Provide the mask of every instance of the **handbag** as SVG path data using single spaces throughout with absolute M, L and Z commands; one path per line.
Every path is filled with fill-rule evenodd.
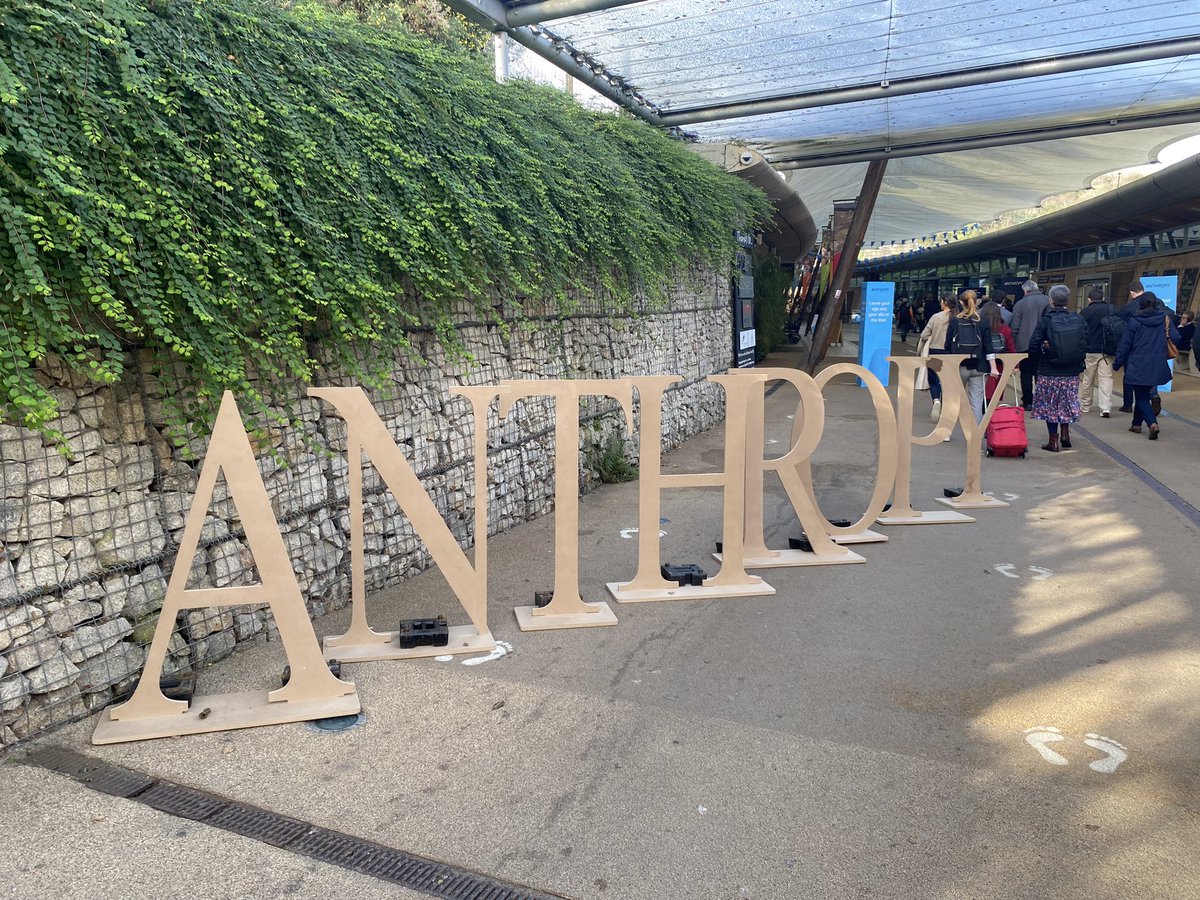
M 1179 353 L 1178 349 L 1174 344 L 1169 335 L 1170 327 L 1170 317 L 1164 319 L 1164 326 L 1167 334 L 1166 341 L 1166 359 L 1171 360 L 1177 358 Z

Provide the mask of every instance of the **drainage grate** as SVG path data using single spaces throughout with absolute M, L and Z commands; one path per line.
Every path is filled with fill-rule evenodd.
M 231 801 L 224 808 L 205 820 L 205 824 L 220 828 L 282 848 L 287 848 L 311 829 L 309 824 L 254 807 Z
M 73 778 L 97 791 L 122 798 L 131 798 L 144 791 L 154 783 L 154 779 L 135 771 L 108 764 L 101 760 L 60 748 L 47 748 L 29 753 L 25 758 L 26 762 Z
M 159 811 L 218 827 L 277 847 L 446 900 L 562 900 L 556 895 L 506 883 L 471 871 L 401 851 L 167 781 L 60 748 L 49 748 L 28 754 L 23 761 L 73 778 L 95 790 L 143 803 Z
M 159 781 L 141 795 L 138 800 L 158 810 L 196 821 L 203 821 L 225 807 L 228 801 L 188 787 L 167 782 Z
M 491 878 L 380 845 L 370 841 L 321 828 L 314 828 L 289 849 L 309 857 L 409 887 L 446 900 L 549 900 L 554 896 L 525 888 L 509 885 Z
M 77 780 L 96 791 L 123 798 L 130 799 L 137 798 L 155 783 L 153 779 L 141 773 L 115 766 L 107 766 L 83 775 Z
M 26 761 L 38 766 L 73 778 L 77 778 L 90 771 L 102 768 L 105 764 L 96 759 L 61 748 L 47 748 L 32 752 L 25 757 Z

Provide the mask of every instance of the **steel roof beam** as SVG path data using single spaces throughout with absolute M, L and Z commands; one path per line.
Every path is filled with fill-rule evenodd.
M 1156 127 L 1200 122 L 1200 106 L 1189 109 L 1163 113 L 1104 119 L 1064 126 L 1054 126 L 1024 130 L 993 133 L 967 138 L 924 142 L 906 145 L 800 156 L 769 158 L 772 165 L 779 170 L 790 170 L 821 167 L 896 158 L 922 156 L 1076 137 L 1145 129 Z
M 508 8 L 506 19 L 510 27 L 516 27 L 629 5 L 643 0 L 542 0 L 538 2 Z
M 489 30 L 508 34 L 512 40 L 525 47 L 608 99 L 654 125 L 663 125 L 656 107 L 632 90 L 625 86 L 602 65 L 547 30 L 539 27 L 513 27 L 507 23 L 507 8 L 498 0 L 443 0 L 446 6 L 463 15 L 470 21 Z
M 1109 48 L 965 70 L 876 82 L 849 87 L 807 92 L 751 101 L 721 104 L 664 112 L 661 116 L 661 124 L 678 126 L 881 99 L 1040 77 L 1064 73 L 1171 58 L 1200 53 L 1200 35 L 1123 47 Z

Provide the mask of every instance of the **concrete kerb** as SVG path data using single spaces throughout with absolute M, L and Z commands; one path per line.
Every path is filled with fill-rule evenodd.
M 552 521 L 547 517 L 493 538 L 489 618 L 496 636 L 514 651 L 496 659 L 360 664 L 347 670 L 362 693 L 366 724 L 336 735 L 296 725 L 92 749 L 89 720 L 45 738 L 120 764 L 404 849 L 572 897 L 930 896 L 1026 897 L 1029 883 L 1058 896 L 1188 896 L 1200 882 L 1195 805 L 1200 795 L 1200 716 L 1192 710 L 1200 678 L 1200 621 L 1194 589 L 1195 526 L 1087 441 L 1071 452 L 985 463 L 984 487 L 1016 499 L 965 528 L 892 529 L 889 543 L 862 547 L 867 565 L 764 573 L 776 597 L 618 608 L 617 628 L 521 635 L 509 611 L 550 582 Z M 37 859 L 36 897 L 77 896 L 77 850 L 84 815 L 56 817 L 38 804 L 104 809 L 123 840 L 101 845 L 92 865 L 144 879 L 163 860 L 159 836 L 181 826 L 146 809 L 128 821 L 106 811 L 129 801 L 93 800 L 72 782 L 5 766 L 0 772 L 17 803 L 14 824 L 33 856 L 4 855 L 23 885 Z M 832 414 L 813 468 L 818 494 L 828 515 L 854 514 L 865 506 L 873 467 L 874 425 L 865 391 L 838 383 L 827 388 Z M 604 581 L 632 575 L 637 483 L 604 487 L 581 500 L 583 598 L 600 597 Z M 1172 422 L 1157 445 L 1135 440 L 1122 421 L 1094 419 L 1086 427 L 1195 505 L 1189 485 L 1200 429 Z M 695 488 L 666 495 L 663 560 L 706 563 L 719 517 L 719 492 Z M 224 834 L 219 842 L 189 845 L 190 866 L 172 877 L 196 893 L 221 893 L 219 872 L 250 864 L 287 877 L 291 860 L 269 854 L 249 863 Z M 373 618 L 388 624 L 403 615 L 459 614 L 443 578 L 434 571 L 371 598 Z M 275 645 L 250 647 L 200 674 L 205 691 L 275 685 L 283 662 Z M 964 446 L 955 441 L 914 453 L 913 497 L 929 500 L 962 480 Z M 701 471 L 721 466 L 719 427 L 665 457 L 667 471 Z M 771 484 L 766 504 L 768 543 L 779 547 L 797 527 L 779 487 Z M 785 387 L 769 399 L 767 440 L 787 441 L 793 400 Z M 361 877 L 318 866 L 303 869 L 311 883 L 373 895 Z M 1165 409 L 1195 421 L 1196 390 L 1180 389 L 1163 399 Z M 1102 748 L 1119 744 L 1126 756 L 1110 775 L 1091 766 L 1116 757 Z M 348 610 L 317 620 L 321 635 L 342 630 Z M 790 348 L 776 356 L 782 366 L 796 361 Z

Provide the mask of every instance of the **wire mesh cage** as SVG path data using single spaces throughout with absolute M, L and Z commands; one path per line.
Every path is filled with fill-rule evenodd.
M 189 382 L 184 365 L 167 372 L 134 353 L 122 383 L 102 387 L 50 370 L 61 415 L 50 426 L 64 435 L 61 447 L 30 430 L 0 423 L 0 744 L 6 747 L 126 698 L 137 684 L 158 620 L 206 448 L 204 436 L 180 418 L 178 396 Z M 664 396 L 662 442 L 667 448 L 723 419 L 723 396 L 704 376 L 727 368 L 731 353 L 728 291 L 723 279 L 714 275 L 673 294 L 667 307 L 614 317 L 598 300 L 582 303 L 571 316 L 529 311 L 503 322 L 461 322 L 461 352 L 449 355 L 429 329 L 411 329 L 412 353 L 396 358 L 384 383 L 368 392 L 374 407 L 461 547 L 474 544 L 474 420 L 470 403 L 449 393 L 454 385 L 496 384 L 505 379 L 597 378 L 670 373 L 684 378 Z M 348 466 L 345 425 L 333 409 L 297 388 L 274 402 L 272 423 L 251 438 L 259 468 L 308 610 L 315 618 L 348 603 L 350 592 Z M 500 532 L 553 509 L 554 400 L 535 396 L 519 401 L 503 421 L 493 404 L 488 414 L 488 532 Z M 271 613 L 260 605 L 184 610 L 171 626 L 164 676 L 190 671 L 229 655 L 241 643 L 275 638 Z M 373 465 L 364 460 L 365 583 L 374 591 L 428 568 L 431 558 Z M 257 575 L 235 503 L 219 478 L 186 587 L 222 587 L 256 583 Z M 613 446 L 636 462 L 636 446 L 616 400 L 591 396 L 579 403 L 581 489 L 605 480 L 599 457 Z M 349 377 L 327 368 L 313 380 L 320 385 L 350 386 Z

